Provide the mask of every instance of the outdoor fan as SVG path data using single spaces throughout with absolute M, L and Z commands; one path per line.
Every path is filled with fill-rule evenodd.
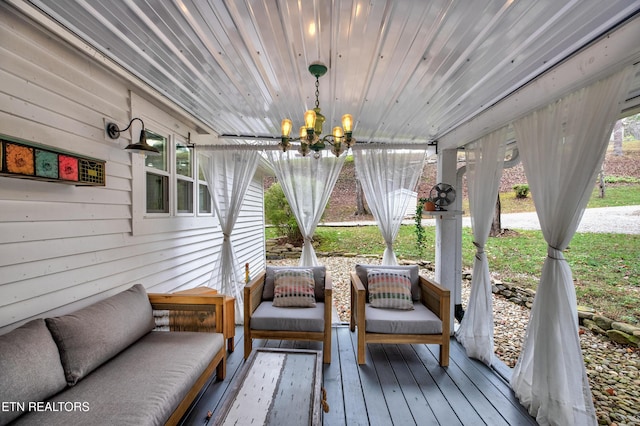
M 430 193 L 430 197 L 431 201 L 435 204 L 436 210 L 441 211 L 445 211 L 444 207 L 448 206 L 454 202 L 456 196 L 456 192 L 454 188 L 450 185 L 445 183 L 438 183 L 431 189 Z

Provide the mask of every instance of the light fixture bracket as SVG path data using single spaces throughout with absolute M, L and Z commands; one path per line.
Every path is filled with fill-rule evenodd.
M 124 129 L 120 129 L 117 124 L 111 122 L 106 124 L 106 131 L 108 136 L 112 139 L 119 139 L 121 132 L 128 130 L 136 119 L 141 122 L 142 128 L 140 135 L 139 142 L 135 143 L 131 143 L 124 149 L 133 152 L 142 153 L 146 155 L 160 155 L 160 151 L 155 147 L 148 144 L 146 140 L 146 132 L 143 120 L 135 116 Z
M 327 66 L 319 62 L 315 62 L 311 64 L 310 64 L 308 68 L 309 72 L 314 76 L 317 78 L 319 78 L 325 75 L 328 69 Z

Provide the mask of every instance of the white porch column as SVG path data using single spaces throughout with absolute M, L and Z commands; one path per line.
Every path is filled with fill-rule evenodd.
M 451 292 L 450 321 L 452 335 L 454 331 L 454 318 L 455 304 L 460 300 L 461 288 L 461 233 L 457 231 L 461 228 L 461 219 L 457 216 L 436 216 L 435 278 L 438 283 Z M 457 149 L 442 150 L 438 155 L 437 172 L 437 183 L 447 183 L 456 188 Z M 454 210 L 457 203 L 448 207 Z M 461 197 L 461 193 L 457 193 L 457 197 Z

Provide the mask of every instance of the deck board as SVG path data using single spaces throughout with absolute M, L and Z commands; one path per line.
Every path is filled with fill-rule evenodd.
M 444 369 L 438 365 L 438 346 L 419 344 L 412 345 L 372 344 L 367 347 L 367 364 L 359 366 L 356 359 L 357 333 L 350 332 L 348 327 L 338 326 L 332 329 L 332 363 L 323 367 L 323 385 L 326 390 L 330 411 L 324 414 L 323 421 L 324 425 L 408 425 L 412 424 L 429 425 L 536 425 L 535 421 L 518 402 L 507 382 L 494 371 L 478 361 L 468 358 L 463 348 L 453 339 L 451 343 L 450 367 Z M 236 350 L 227 356 L 227 376 L 223 382 L 211 382 L 183 421 L 182 425 L 207 425 L 206 412 L 212 411 L 214 417 L 244 364 L 242 327 L 236 327 Z M 307 349 L 321 349 L 321 343 L 270 339 L 266 340 L 255 340 L 253 346 Z

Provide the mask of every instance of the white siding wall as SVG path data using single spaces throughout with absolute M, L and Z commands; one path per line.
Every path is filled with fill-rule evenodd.
M 141 157 L 124 151 L 129 132 L 118 141 L 107 138 L 104 131 L 105 121 L 113 121 L 124 127 L 130 118 L 140 114 L 151 121 L 160 120 L 180 138 L 196 132 L 192 125 L 179 120 L 182 114 L 161 110 L 131 90 L 131 85 L 108 72 L 92 59 L 76 51 L 28 22 L 5 5 L 0 6 L 0 134 L 106 160 L 106 187 L 79 187 L 62 184 L 18 179 L 0 176 L 0 334 L 32 318 L 63 314 L 125 289 L 140 282 L 150 291 L 165 292 L 209 283 L 222 238 L 217 219 L 209 217 L 185 217 L 149 219 L 135 209 L 144 198 L 144 173 Z M 247 261 L 254 271 L 264 267 L 263 197 L 261 177 L 253 179 L 233 236 L 241 271 Z M 133 232 L 134 223 L 141 228 Z

